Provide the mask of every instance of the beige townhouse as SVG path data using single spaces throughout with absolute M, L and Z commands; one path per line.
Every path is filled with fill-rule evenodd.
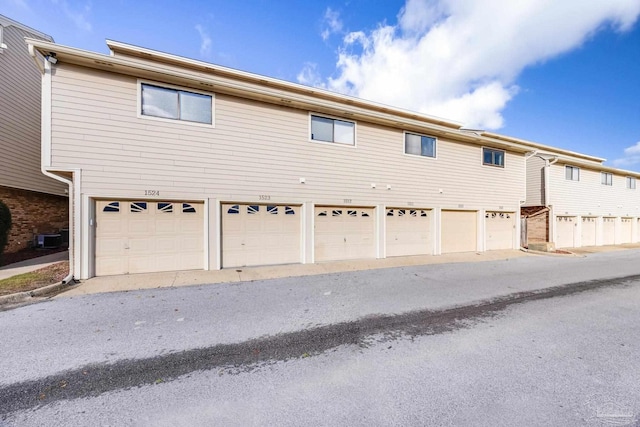
M 520 248 L 520 208 L 526 199 L 526 158 L 545 146 L 498 135 L 463 129 L 455 122 L 318 89 L 108 40 L 109 56 L 39 40 L 28 39 L 31 51 L 47 59 L 34 58 L 43 68 L 42 150 L 43 169 L 71 182 L 74 257 L 73 272 L 76 277 L 190 269 L 212 269 L 356 259 Z
M 69 200 L 66 193 L 68 185 L 44 174 L 41 169 L 41 136 L 40 132 L 41 112 L 41 73 L 32 58 L 24 41 L 25 37 L 34 38 L 49 42 L 53 41 L 51 37 L 8 18 L 0 14 L 0 198 L 10 209 L 13 223 L 5 252 L 14 252 L 34 244 L 34 236 L 45 233 L 50 234 L 57 233 L 68 226 L 69 210 Z
M 522 211 L 527 212 L 533 217 L 543 216 L 547 231 L 529 233 L 529 240 L 533 242 L 545 240 L 554 244 L 558 248 L 634 243 L 640 241 L 638 222 L 640 218 L 640 191 L 637 187 L 637 181 L 640 177 L 639 173 L 617 169 L 603 165 L 604 159 L 574 153 L 570 155 L 553 150 L 543 150 L 527 159 L 527 198 Z

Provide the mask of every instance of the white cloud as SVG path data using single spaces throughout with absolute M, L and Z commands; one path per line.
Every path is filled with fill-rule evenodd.
M 617 159 L 613 160 L 612 163 L 615 167 L 629 167 L 635 165 L 640 164 L 640 140 L 635 145 L 628 147 L 624 149 L 624 157 Z
M 339 12 L 335 11 L 328 7 L 325 12 L 323 19 L 323 29 L 321 33 L 322 40 L 327 40 L 331 34 L 339 33 L 341 30 L 342 32 L 343 24 L 341 20 Z
M 322 78 L 320 74 L 317 69 L 317 63 L 306 62 L 304 65 L 302 70 L 297 74 L 297 78 L 298 82 L 305 85 L 325 88 Z
M 207 32 L 202 25 L 199 24 L 194 27 L 198 32 L 200 36 L 201 41 L 200 48 L 200 55 L 206 58 L 209 58 L 211 54 L 211 50 L 212 40 Z
M 91 12 L 91 7 L 89 3 L 86 4 L 78 9 L 73 7 L 65 0 L 51 0 L 54 5 L 59 5 L 61 9 L 65 16 L 73 22 L 78 29 L 89 32 L 92 30 L 92 25 L 88 18 Z
M 640 15 L 640 2 L 636 0 L 610 0 L 604 1 L 558 0 L 408 0 L 398 14 L 397 25 L 380 24 L 373 32 L 356 31 L 346 34 L 339 49 L 335 77 L 324 79 L 324 85 L 332 90 L 429 114 L 438 115 L 462 122 L 468 127 L 494 129 L 503 126 L 502 110 L 519 91 L 515 80 L 525 67 L 544 61 L 579 47 L 595 33 L 608 26 L 618 31 L 629 30 Z M 303 72 L 301 81 L 313 81 Z

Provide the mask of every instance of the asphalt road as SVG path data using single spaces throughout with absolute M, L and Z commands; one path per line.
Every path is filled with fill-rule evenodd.
M 0 313 L 0 426 L 151 425 L 155 426 L 236 425 L 640 425 L 640 250 L 630 250 L 575 258 L 528 257 L 496 262 L 410 267 L 228 285 L 216 285 L 64 298 Z

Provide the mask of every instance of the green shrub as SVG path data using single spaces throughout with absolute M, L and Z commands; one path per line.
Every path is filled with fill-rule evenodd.
M 11 228 L 12 224 L 12 219 L 10 210 L 8 206 L 0 199 L 0 260 L 2 259 L 2 255 L 5 248 L 8 242 L 9 232 Z

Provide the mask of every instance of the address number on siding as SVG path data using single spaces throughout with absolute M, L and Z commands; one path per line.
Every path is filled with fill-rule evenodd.
M 259 200 L 271 200 L 271 196 L 269 195 L 259 195 Z
M 158 190 L 144 190 L 144 195 L 147 196 L 160 196 L 160 191 Z

